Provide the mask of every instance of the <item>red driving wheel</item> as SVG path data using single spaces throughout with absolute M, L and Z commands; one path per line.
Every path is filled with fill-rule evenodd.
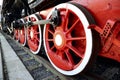
M 20 39 L 19 38 L 20 43 L 24 46 L 26 45 L 26 29 L 24 25 L 19 31 Z M 22 19 L 21 20 L 24 24 L 24 20 Z
M 53 9 L 47 17 L 48 20 L 50 18 L 52 13 L 55 9 L 56 7 L 60 12 L 61 24 L 58 26 L 53 27 L 55 26 L 49 24 L 45 25 L 44 30 L 44 44 L 46 53 L 52 65 L 60 72 L 66 75 L 75 75 L 83 71 L 87 66 L 89 62 L 92 55 L 93 45 L 94 47 L 93 37 L 91 29 L 88 29 L 89 24 L 90 26 L 90 21 L 88 21 L 88 19 L 85 14 L 87 14 L 89 13 L 84 10 L 82 6 L 77 6 L 74 4 L 64 3 L 59 5 L 54 8 Z
M 41 26 L 39 25 L 34 25 L 27 28 L 27 37 L 28 45 L 30 49 L 34 54 L 38 54 L 39 50 L 40 52 L 41 44 Z M 38 21 L 39 20 L 37 16 L 34 14 L 29 16 L 30 20 L 34 22 L 34 21 Z

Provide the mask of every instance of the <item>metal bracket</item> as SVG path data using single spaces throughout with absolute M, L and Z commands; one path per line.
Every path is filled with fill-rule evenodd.
M 52 24 L 55 24 L 53 25 L 58 26 L 59 25 L 61 21 L 60 16 L 60 12 L 56 7 L 55 9 L 52 13 L 51 20 Z
M 100 36 L 105 39 L 108 37 L 111 32 L 111 31 L 114 26 L 116 22 L 116 20 L 108 20 L 105 25 L 103 29 L 102 29 L 98 26 L 93 24 L 88 27 L 89 28 L 95 29 L 99 34 L 100 32 Z
M 114 20 L 108 20 L 105 25 L 101 34 L 101 37 L 105 38 L 109 37 L 107 36 L 111 33 L 111 29 L 115 26 L 113 25 L 117 22 Z

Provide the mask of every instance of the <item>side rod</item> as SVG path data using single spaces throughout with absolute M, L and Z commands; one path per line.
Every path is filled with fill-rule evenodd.
M 51 19 L 47 19 L 49 20 L 41 20 L 33 22 L 31 22 L 32 25 L 36 25 L 43 24 L 52 24 L 53 23 Z

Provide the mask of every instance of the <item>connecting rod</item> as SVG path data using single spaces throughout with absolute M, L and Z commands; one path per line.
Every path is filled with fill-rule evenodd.
M 46 20 L 42 20 L 34 21 L 34 22 L 30 20 L 30 16 L 28 20 L 29 21 L 24 22 L 24 23 L 20 20 L 13 21 L 13 27 L 15 28 L 19 28 L 19 29 L 24 26 L 30 27 L 34 25 L 40 25 L 47 24 L 51 24 L 57 26 L 59 25 L 61 20 L 60 19 L 60 14 L 59 10 L 55 8 L 55 9 L 52 13 L 51 18 Z

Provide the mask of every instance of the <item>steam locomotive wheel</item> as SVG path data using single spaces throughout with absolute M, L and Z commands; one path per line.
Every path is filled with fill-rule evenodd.
M 41 44 L 41 26 L 39 25 L 34 25 L 32 26 L 27 28 L 27 37 L 28 45 L 33 54 L 38 54 L 39 50 L 40 52 Z M 38 21 L 39 20 L 37 16 L 34 14 L 32 15 L 29 16 L 29 17 L 31 21 Z
M 17 41 L 19 41 L 20 36 L 19 35 L 19 30 L 18 29 L 14 29 L 14 34 L 13 38 Z
M 26 28 L 24 26 L 19 32 L 20 36 L 20 40 L 19 40 L 22 45 L 25 46 L 26 44 Z M 22 22 L 24 22 L 23 19 Z
M 88 17 L 86 17 L 86 14 L 88 14 L 88 11 L 87 13 L 85 8 L 84 10 L 82 6 L 68 3 L 64 3 L 59 5 L 54 8 L 53 9 L 47 17 L 48 20 L 51 17 L 52 13 L 55 9 L 56 7 L 60 12 L 61 24 L 58 26 L 53 27 L 55 26 L 49 24 L 45 25 L 44 30 L 44 45 L 46 53 L 50 61 L 53 66 L 54 67 L 60 72 L 65 75 L 75 75 L 83 71 L 84 70 L 89 66 L 88 63 L 90 63 L 91 59 L 90 59 L 92 55 L 93 47 L 93 43 L 94 43 L 93 39 L 92 30 L 90 29 L 88 29 L 88 27 L 90 24 L 89 20 L 88 22 Z

